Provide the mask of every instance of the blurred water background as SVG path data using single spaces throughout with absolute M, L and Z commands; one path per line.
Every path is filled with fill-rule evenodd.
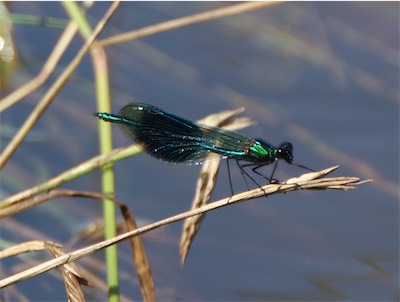
M 317 170 L 340 164 L 334 175 L 356 176 L 374 181 L 351 191 L 296 192 L 236 205 L 208 214 L 192 247 L 185 267 L 181 267 L 178 248 L 182 224 L 178 223 L 143 236 L 160 300 L 205 300 L 209 301 L 292 300 L 397 301 L 399 296 L 399 5 L 393 2 L 314 2 L 294 3 L 288 2 L 251 12 L 193 25 L 107 48 L 114 113 L 127 103 L 140 100 L 194 120 L 215 112 L 242 107 L 247 110 L 243 113 L 259 123 L 241 132 L 253 137 L 261 137 L 276 145 L 285 140 L 293 142 L 296 161 Z M 1 198 L 38 184 L 98 154 L 97 120 L 91 114 L 96 111 L 92 64 L 87 57 L 1 173 Z M 186 210 L 190 207 L 199 167 L 167 164 L 142 154 L 116 163 L 117 197 L 128 205 L 141 224 L 158 220 Z M 4 244 L 39 239 L 54 240 L 72 250 L 91 242 L 71 243 L 79 231 L 92 221 L 101 219 L 101 203 L 81 199 L 60 198 L 1 221 L 1 239 Z M 41 25 L 14 24 L 13 37 L 18 60 L 1 92 L 2 98 L 38 73 L 63 29 Z M 216 2 L 123 2 L 101 37 L 232 4 Z M 16 289 L 33 301 L 65 300 L 64 286 L 55 270 L 16 285 Z M 1 115 L 1 150 L 5 146 L 49 86 L 51 82 Z M 11 12 L 68 20 L 60 3 L 14 2 L 7 5 Z M 131 299 L 142 299 L 131 263 L 128 243 L 120 244 L 121 292 Z M 66 187 L 79 190 L 100 191 L 100 172 L 95 172 L 71 182 Z M 1 261 L 2 278 L 32 265 L 25 256 Z M 212 200 L 227 196 L 230 192 L 227 171 L 223 164 Z M 87 266 L 101 277 L 105 274 L 103 253 L 96 253 Z M 305 172 L 282 163 L 278 167 L 277 178 L 281 180 Z M 110 3 L 97 3 L 88 12 L 94 22 L 103 15 Z M 83 41 L 77 35 L 71 49 L 61 61 L 61 66 L 67 65 Z M 130 144 L 115 125 L 113 129 L 115 148 Z M 105 300 L 106 293 L 90 287 L 87 292 L 91 300 Z M 237 170 L 232 178 L 238 191 L 246 189 Z M 37 262 L 47 257 L 37 253 Z

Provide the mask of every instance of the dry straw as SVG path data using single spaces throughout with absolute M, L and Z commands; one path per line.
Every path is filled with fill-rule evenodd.
M 339 177 L 325 177 L 330 173 L 337 169 L 337 166 L 336 166 L 316 172 L 307 173 L 296 178 L 292 178 L 281 184 L 271 184 L 252 190 L 237 194 L 231 197 L 222 199 L 203 206 L 199 208 L 178 214 L 122 234 L 114 238 L 100 242 L 78 250 L 62 255 L 19 273 L 1 280 L 0 281 L 0 288 L 28 279 L 57 267 L 70 263 L 117 243 L 124 241 L 128 239 L 181 220 L 201 214 L 239 202 L 251 200 L 260 197 L 268 196 L 281 193 L 286 193 L 299 190 L 325 190 L 329 189 L 342 190 L 348 190 L 353 189 L 358 185 L 371 181 L 371 180 L 360 181 L 359 177 L 349 177 L 345 176 Z M 3 255 L 6 252 L 2 251 Z

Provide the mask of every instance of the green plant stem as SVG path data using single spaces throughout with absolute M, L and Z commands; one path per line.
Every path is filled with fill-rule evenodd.
M 95 78 L 97 107 L 100 112 L 111 112 L 109 92 L 109 83 L 107 63 L 107 57 L 104 49 L 100 46 L 94 46 L 90 52 L 93 64 Z M 107 248 L 105 252 L 106 256 L 107 269 L 108 295 L 109 301 L 114 302 L 119 302 L 118 258 L 117 244 Z M 114 204 L 110 201 L 103 199 L 103 215 L 105 230 L 105 240 L 115 237 L 117 234 L 116 209 Z M 75 20 L 78 24 L 81 35 L 85 38 L 89 37 L 92 31 L 84 13 L 77 4 L 76 2 L 63 2 L 64 6 L 71 18 Z M 99 122 L 99 133 L 100 153 L 105 154 L 112 151 L 112 135 L 111 124 Z M 109 163 L 102 168 L 102 192 L 107 195 L 114 197 L 115 187 L 113 167 L 113 163 Z
M 102 112 L 110 112 L 109 83 L 106 55 L 102 47 L 95 47 L 91 52 L 93 60 L 95 73 L 97 98 L 97 108 Z M 109 293 L 109 301 L 119 301 L 118 263 L 117 244 L 106 248 L 107 274 Z M 114 203 L 113 203 L 105 199 L 103 201 L 103 213 L 105 229 L 105 239 L 109 239 L 114 237 L 117 235 L 116 226 L 116 209 Z M 111 123 L 103 123 L 99 121 L 99 127 L 100 153 L 105 154 L 112 151 L 112 138 Z M 115 189 L 115 185 L 113 167 L 113 163 L 103 166 L 102 179 L 102 192 L 110 196 L 114 196 Z
M 88 160 L 39 185 L 18 193 L 5 199 L 0 202 L 0 213 L 1 209 L 15 203 L 20 202 L 35 195 L 58 187 L 66 183 L 78 178 L 104 166 L 105 165 L 136 155 L 143 152 L 143 148 L 138 145 L 129 145 L 131 146 L 115 149 L 106 154 L 102 154 Z

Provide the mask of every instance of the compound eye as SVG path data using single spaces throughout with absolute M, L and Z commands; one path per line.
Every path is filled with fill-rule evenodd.
M 287 162 L 291 164 L 293 159 L 293 146 L 292 144 L 288 142 L 284 142 L 279 146 L 278 153 L 278 157 L 285 160 Z

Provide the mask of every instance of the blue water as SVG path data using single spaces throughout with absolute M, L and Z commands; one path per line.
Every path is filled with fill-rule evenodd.
M 286 139 L 294 143 L 295 161 L 315 169 L 341 165 L 333 175 L 356 176 L 374 181 L 347 192 L 338 191 L 296 192 L 232 206 L 208 214 L 189 254 L 185 268 L 181 267 L 178 251 L 181 223 L 171 225 L 144 236 L 159 300 L 205 300 L 209 301 L 294 300 L 392 301 L 399 297 L 399 62 L 399 12 L 397 3 L 333 3 L 285 3 L 253 12 L 198 24 L 107 48 L 113 113 L 131 101 L 140 100 L 194 120 L 214 112 L 241 107 L 247 108 L 244 114 L 259 123 L 242 131 L 250 136 L 265 138 L 275 145 Z M 92 67 L 88 56 L 34 128 L 40 139 L 29 139 L 22 144 L 2 173 L 1 194 L 6 196 L 40 183 L 98 154 L 97 121 L 92 115 L 96 110 Z M 150 222 L 189 210 L 199 167 L 167 164 L 143 154 L 115 164 L 117 198 L 128 204 L 136 219 Z M 60 198 L 2 221 L 2 240 L 17 242 L 47 238 L 65 245 L 67 251 L 88 244 L 84 242 L 71 247 L 68 243 L 87 223 L 101 218 L 101 203 L 79 199 Z M 13 77 L 12 86 L 0 95 L 5 95 L 38 73 L 60 33 L 60 29 L 15 24 L 14 36 L 21 62 Z M 231 3 L 184 3 L 123 3 L 102 37 L 109 36 L 112 30 L 125 31 Z M 52 301 L 65 299 L 62 282 L 48 273 L 17 285 L 17 289 L 31 300 Z M 126 243 L 120 247 L 121 293 L 133 301 L 141 299 Z M 2 114 L 0 124 L 18 128 L 49 85 L 49 84 Z M 58 3 L 12 3 L 11 12 L 66 18 L 64 11 Z M 91 191 L 100 191 L 100 173 L 94 172 L 63 187 Z M 226 168 L 223 163 L 213 200 L 227 196 L 230 192 Z M 4 261 L 1 277 L 13 274 L 14 264 L 25 263 L 15 271 L 33 266 L 15 258 Z M 280 180 L 301 174 L 301 170 L 281 163 L 277 175 Z M 61 63 L 63 68 L 79 49 L 82 40 L 78 36 Z M 96 3 L 89 13 L 96 20 L 106 11 L 108 3 Z M 129 141 L 114 127 L 114 147 L 129 145 Z M 86 289 L 90 300 L 105 300 L 105 292 L 95 289 Z M 238 190 L 245 188 L 239 172 L 233 178 Z M 104 261 L 103 253 L 94 256 L 100 267 Z M 9 139 L 6 135 L 1 142 L 2 149 Z M 104 279 L 104 269 L 94 272 Z

